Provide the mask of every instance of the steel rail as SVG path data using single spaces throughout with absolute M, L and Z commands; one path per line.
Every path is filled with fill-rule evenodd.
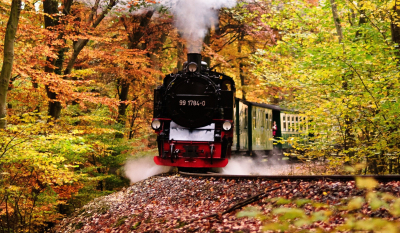
M 253 179 L 276 180 L 354 180 L 357 178 L 372 178 L 379 181 L 400 181 L 400 175 L 234 175 L 214 173 L 194 173 L 178 171 L 180 175 L 189 177 L 211 177 L 218 178 L 241 179 Z

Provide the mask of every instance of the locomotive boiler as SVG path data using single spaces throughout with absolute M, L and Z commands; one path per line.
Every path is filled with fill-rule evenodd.
M 155 163 L 159 165 L 194 168 L 200 168 L 223 167 L 227 165 L 230 156 L 233 136 L 234 126 L 235 84 L 232 78 L 221 73 L 210 70 L 205 62 L 201 61 L 201 55 L 196 53 L 189 53 L 182 71 L 172 74 L 166 75 L 161 86 L 154 90 L 154 111 L 151 126 L 157 134 L 158 154 L 154 159 Z

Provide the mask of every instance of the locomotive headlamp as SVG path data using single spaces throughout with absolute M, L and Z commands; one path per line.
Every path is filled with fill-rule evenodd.
M 225 121 L 222 126 L 223 130 L 228 131 L 232 129 L 232 123 L 229 121 Z
M 188 69 L 190 72 L 195 72 L 197 69 L 198 68 L 196 63 L 192 62 L 190 64 L 189 62 Z
M 152 129 L 157 130 L 161 128 L 161 124 L 160 120 L 156 119 L 154 119 L 151 124 Z

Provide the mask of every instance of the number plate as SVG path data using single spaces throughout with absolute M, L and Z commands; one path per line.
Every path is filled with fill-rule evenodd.
M 200 101 L 202 100 L 179 100 L 179 105 L 182 106 L 202 106 L 202 107 L 206 106 L 206 101 L 204 100 Z

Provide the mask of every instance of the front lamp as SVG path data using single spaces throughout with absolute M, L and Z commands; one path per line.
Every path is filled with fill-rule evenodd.
M 152 129 L 157 130 L 161 128 L 161 121 L 157 119 L 154 119 L 151 124 Z
M 224 131 L 228 131 L 232 129 L 232 123 L 229 121 L 225 121 L 222 126 L 222 128 Z
M 195 72 L 197 69 L 198 68 L 196 63 L 192 62 L 188 64 L 188 71 L 191 72 Z

